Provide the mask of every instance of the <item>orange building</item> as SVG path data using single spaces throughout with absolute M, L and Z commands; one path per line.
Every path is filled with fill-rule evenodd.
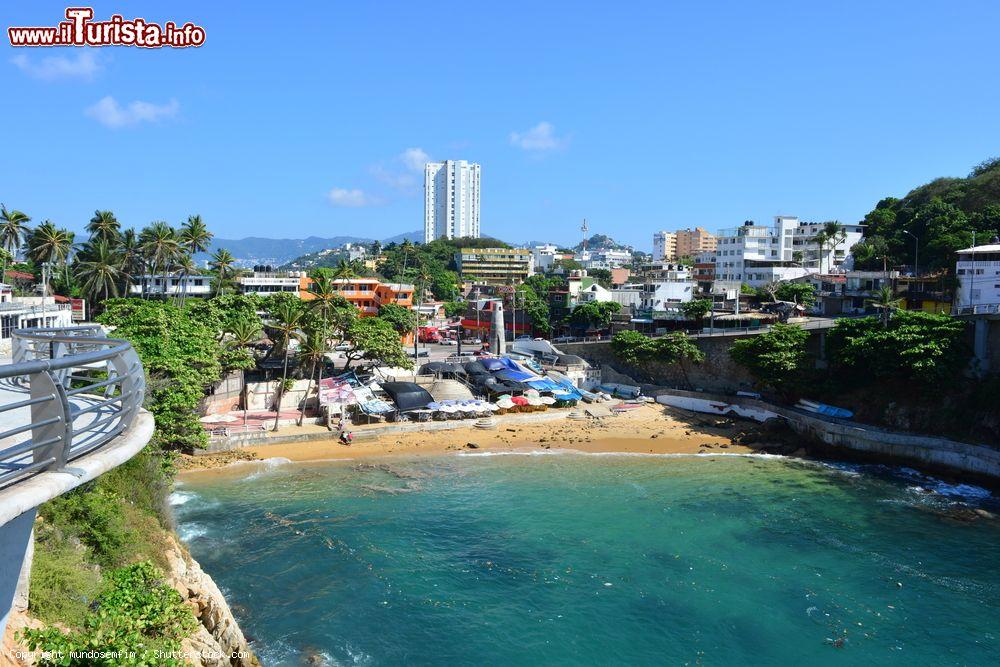
M 389 303 L 409 308 L 413 307 L 414 286 L 409 284 L 393 283 L 383 283 L 375 278 L 352 278 L 348 279 L 338 279 L 334 281 L 337 292 L 357 307 L 360 315 L 377 315 L 380 306 Z M 300 293 L 303 299 L 310 301 L 313 297 L 308 291 L 313 283 L 307 278 Z

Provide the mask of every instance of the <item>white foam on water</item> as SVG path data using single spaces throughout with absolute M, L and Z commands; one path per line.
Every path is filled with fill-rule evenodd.
M 699 458 L 728 457 L 764 459 L 787 459 L 788 457 L 776 454 L 757 453 L 721 452 L 687 453 L 620 452 L 592 452 L 566 448 L 554 448 L 550 449 L 542 449 L 499 451 L 485 451 L 481 452 L 469 451 L 456 452 L 455 456 L 469 457 L 520 456 L 544 456 L 571 455 L 601 457 L 630 457 L 653 458 Z
M 183 505 L 196 497 L 196 494 L 182 491 L 173 491 L 168 498 L 169 504 L 174 507 Z
M 204 525 L 196 523 L 188 523 L 186 524 L 182 524 L 177 527 L 177 533 L 182 542 L 189 542 L 193 540 L 207 535 L 208 529 Z

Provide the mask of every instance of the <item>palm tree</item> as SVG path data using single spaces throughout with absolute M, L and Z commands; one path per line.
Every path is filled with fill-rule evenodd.
M 110 243 L 117 241 L 120 233 L 120 225 L 112 211 L 106 210 L 97 210 L 87 225 L 86 230 L 90 235 L 92 240 L 104 240 Z
M 282 350 L 284 355 L 282 381 L 279 386 L 275 409 L 276 413 L 273 431 L 277 431 L 281 404 L 287 380 L 288 362 L 288 347 L 292 339 L 300 340 L 302 335 L 300 330 L 305 316 L 305 312 L 299 303 L 291 301 L 280 301 L 273 314 L 274 320 L 271 326 L 277 333 L 277 340 L 273 341 L 276 348 Z
M 231 274 L 235 259 L 227 249 L 223 248 L 219 248 L 211 257 L 211 261 L 210 266 L 217 272 L 216 285 L 216 297 L 221 291 L 222 285 L 229 274 Z
M 297 426 L 303 426 L 305 409 L 311 391 L 313 379 L 316 375 L 317 367 L 325 358 L 326 350 L 326 333 L 324 329 L 308 331 L 301 343 L 298 356 L 300 360 L 306 364 L 310 364 L 311 368 L 306 390 L 301 406 Z
M 194 273 L 197 268 L 195 262 L 190 254 L 184 253 L 175 260 L 174 267 L 177 273 L 180 277 L 181 285 L 181 308 L 186 302 L 188 287 L 188 277 Z
M 903 299 L 896 297 L 892 289 L 888 286 L 882 286 L 876 293 L 875 298 L 866 299 L 867 302 L 880 311 L 880 316 L 883 326 L 887 327 L 891 318 L 892 311 L 901 307 Z
M 136 276 L 142 276 L 146 269 L 142 251 L 138 236 L 134 229 L 130 228 L 121 233 L 118 243 L 118 249 L 120 256 L 120 279 L 122 283 L 122 293 L 127 295 Z
M 9 252 L 15 259 L 26 235 L 29 231 L 27 224 L 31 219 L 28 215 L 18 210 L 8 210 L 5 205 L 0 204 L 0 247 Z M 3 273 L 0 277 L 0 282 L 6 279 L 7 263 L 4 257 L 3 266 Z
M 343 259 L 340 259 L 336 267 L 333 271 L 334 280 L 349 280 L 358 276 L 353 265 L 349 262 Z
M 121 257 L 115 250 L 108 241 L 98 238 L 88 244 L 75 263 L 75 271 L 84 293 L 88 295 L 95 304 L 118 295 L 118 287 L 121 276 Z
M 48 296 L 49 273 L 45 269 L 45 265 L 65 265 L 73 246 L 74 234 L 68 230 L 57 228 L 51 221 L 46 220 L 27 235 L 27 257 L 36 264 L 43 266 L 43 296 Z
M 312 277 L 306 292 L 313 297 L 308 303 L 309 308 L 319 311 L 322 319 L 324 350 L 324 355 L 328 350 L 328 343 L 332 333 L 331 328 L 331 317 L 335 309 L 350 304 L 339 293 L 338 286 L 335 280 L 330 278 L 326 273 L 318 273 Z M 324 366 L 320 364 L 318 382 L 321 384 Z
M 830 221 L 823 224 L 823 228 L 815 235 L 815 241 L 820 247 L 820 271 L 822 274 L 822 269 L 823 257 L 828 246 L 830 250 L 835 252 L 836 248 L 847 239 L 847 233 L 843 224 L 838 221 Z M 831 257 L 829 268 L 832 268 L 833 257 Z
M 140 247 L 147 261 L 154 276 L 161 275 L 163 282 L 163 293 L 165 299 L 167 294 L 167 275 L 169 268 L 177 258 L 181 247 L 178 239 L 176 230 L 163 221 L 157 221 L 143 229 L 139 236 Z
M 200 215 L 193 215 L 188 217 L 187 222 L 183 224 L 179 233 L 180 244 L 192 255 L 197 253 L 206 251 L 213 235 L 207 228 Z
M 246 349 L 261 338 L 261 327 L 259 321 L 251 320 L 237 319 L 230 326 L 227 332 L 230 337 L 229 344 L 239 349 Z M 240 398 L 244 416 L 244 425 L 246 424 L 248 405 L 246 372 L 245 370 L 241 372 L 242 384 Z

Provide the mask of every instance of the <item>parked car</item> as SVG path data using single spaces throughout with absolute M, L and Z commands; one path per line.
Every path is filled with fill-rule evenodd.
M 577 337 L 571 336 L 560 336 L 552 339 L 551 343 L 567 343 L 575 341 Z
M 447 339 L 442 339 L 440 342 L 441 345 L 450 346 L 456 346 L 458 342 L 454 339 L 450 339 L 446 338 Z
M 408 356 L 413 357 L 424 357 L 429 356 L 429 350 L 426 348 L 421 348 L 415 351 L 411 350 L 408 352 Z
M 531 336 L 526 334 L 523 334 L 516 337 L 515 340 L 522 341 L 529 341 L 534 339 Z
M 334 351 L 345 352 L 353 350 L 353 345 L 346 343 L 341 343 L 334 347 Z

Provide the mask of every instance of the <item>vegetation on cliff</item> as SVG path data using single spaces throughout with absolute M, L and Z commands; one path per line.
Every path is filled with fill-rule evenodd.
M 953 268 L 955 251 L 972 245 L 975 231 L 977 244 L 987 243 L 1000 232 L 1000 158 L 994 158 L 977 165 L 965 178 L 939 178 L 915 189 L 902 198 L 888 197 L 880 201 L 863 221 L 866 227 L 864 240 L 852 248 L 856 268 L 878 270 L 882 268 L 884 256 L 889 265 L 904 264 L 912 265 L 919 248 L 919 267 L 921 271 Z

